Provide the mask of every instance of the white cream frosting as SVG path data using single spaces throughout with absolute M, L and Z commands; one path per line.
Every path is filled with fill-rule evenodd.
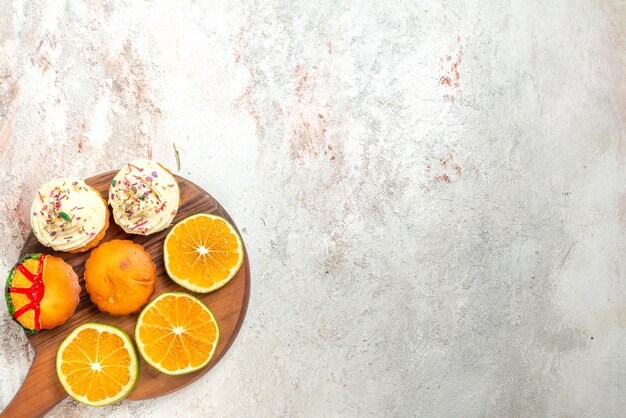
M 145 159 L 139 159 L 126 164 L 116 175 L 112 181 L 109 191 L 109 203 L 112 209 L 115 222 L 128 233 L 146 235 L 160 231 L 170 226 L 178 210 L 180 199 L 180 193 L 178 185 L 174 177 L 157 162 Z
M 82 180 L 74 178 L 59 178 L 48 182 L 41 186 L 36 195 L 31 208 L 31 223 L 34 234 L 42 244 L 57 251 L 69 251 L 77 249 L 86 245 L 104 228 L 106 217 L 106 206 L 100 195 L 92 189 Z

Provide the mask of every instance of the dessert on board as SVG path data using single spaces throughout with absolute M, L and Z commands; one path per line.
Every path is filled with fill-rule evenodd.
M 102 244 L 92 251 L 85 265 L 85 272 L 84 277 L 86 289 L 93 303 L 97 305 L 100 310 L 115 315 L 124 315 L 138 312 L 148 301 L 154 291 L 156 278 L 156 267 L 149 253 L 140 245 L 129 240 L 112 240 Z
M 65 323 L 73 314 L 79 302 L 80 287 L 77 276 L 71 266 L 58 257 L 40 253 L 27 255 L 10 271 L 6 284 L 6 300 L 9 311 L 13 319 L 29 332 L 36 332 L 46 329 L 51 329 Z
M 115 222 L 127 233 L 132 234 L 149 235 L 162 230 L 170 226 L 178 211 L 180 200 L 179 186 L 171 173 L 160 164 L 154 161 L 145 159 L 138 159 L 127 164 L 117 173 L 111 182 L 109 190 L 109 203 L 112 209 Z
M 40 243 L 57 251 L 72 252 L 83 252 L 95 247 L 104 237 L 109 225 L 109 212 L 106 202 L 96 190 L 86 184 L 83 180 L 75 178 L 57 178 L 42 185 L 37 192 L 33 201 L 30 218 L 33 232 Z

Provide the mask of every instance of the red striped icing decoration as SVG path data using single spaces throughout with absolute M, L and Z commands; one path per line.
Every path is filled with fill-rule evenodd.
M 35 330 L 40 331 L 41 327 L 40 314 L 41 314 L 40 303 L 44 295 L 43 270 L 44 262 L 46 255 L 42 253 L 39 258 L 39 262 L 37 272 L 36 274 L 31 273 L 23 264 L 20 264 L 15 268 L 24 275 L 32 284 L 32 286 L 28 288 L 22 288 L 10 287 L 8 292 L 23 294 L 27 296 L 30 302 L 14 312 L 13 317 L 15 320 L 24 313 L 32 309 L 34 313 L 34 322 Z

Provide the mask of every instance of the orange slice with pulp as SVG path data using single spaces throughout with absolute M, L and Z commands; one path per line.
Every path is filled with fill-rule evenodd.
M 215 215 L 205 214 L 197 214 L 184 219 L 174 226 L 168 234 L 164 243 L 164 262 L 167 273 L 175 282 L 189 290 L 200 293 L 206 293 L 216 290 L 223 286 L 234 277 L 243 262 L 244 252 L 242 241 L 234 227 L 223 218 Z
M 120 400 L 129 394 L 135 385 L 139 374 L 139 362 L 133 345 L 128 335 L 121 329 L 108 325 L 96 323 L 87 323 L 78 327 L 67 336 L 58 349 L 56 363 L 57 374 L 61 384 L 70 396 L 76 400 L 91 406 L 103 406 Z
M 219 327 L 212 313 L 200 300 L 188 294 L 175 292 L 161 294 L 147 305 L 139 316 L 135 331 L 135 339 L 139 352 L 146 362 L 162 372 L 171 375 L 178 375 L 193 372 L 206 366 L 214 355 L 219 339 Z

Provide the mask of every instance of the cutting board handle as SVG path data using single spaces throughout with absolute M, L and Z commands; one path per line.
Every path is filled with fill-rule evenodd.
M 46 370 L 54 366 L 54 359 L 46 359 L 36 355 L 35 358 L 24 381 L 12 400 L 0 414 L 1 418 L 14 418 L 42 417 L 67 395 L 56 377 L 56 373 L 51 374 Z

